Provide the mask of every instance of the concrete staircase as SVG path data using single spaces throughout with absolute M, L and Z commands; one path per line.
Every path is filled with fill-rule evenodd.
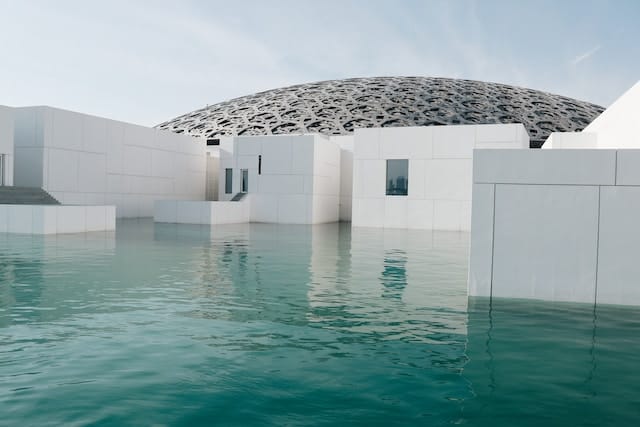
M 38 205 L 60 205 L 60 202 L 53 197 L 47 192 L 40 188 L 28 187 L 0 186 L 0 204 Z

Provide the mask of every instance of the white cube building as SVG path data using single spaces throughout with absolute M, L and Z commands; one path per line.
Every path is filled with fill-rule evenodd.
M 638 220 L 640 209 L 640 84 L 635 85 L 581 133 L 552 134 L 541 150 L 477 150 L 474 155 L 474 183 L 469 281 L 469 294 L 473 296 L 520 298 L 593 303 L 640 305 L 640 287 L 637 280 L 640 275 L 640 227 Z
M 497 124 L 493 125 L 473 125 L 356 129 L 354 139 L 353 166 L 353 199 L 352 226 L 468 231 L 471 221 L 472 156 L 474 148 L 529 148 L 529 136 L 521 124 Z

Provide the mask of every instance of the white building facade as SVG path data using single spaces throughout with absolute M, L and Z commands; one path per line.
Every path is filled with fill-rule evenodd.
M 136 125 L 49 107 L 26 107 L 13 109 L 15 117 L 15 163 L 14 184 L 18 186 L 43 188 L 63 204 L 84 205 L 115 205 L 118 217 L 153 217 L 153 202 L 158 199 L 183 199 L 204 200 L 206 166 L 205 145 L 200 139 Z
M 552 134 L 541 150 L 476 150 L 474 157 L 474 176 L 469 285 L 469 295 L 607 304 L 640 305 L 640 287 L 637 282 L 640 272 L 640 227 L 638 220 L 640 211 L 640 84 L 636 84 L 581 133 Z
M 359 227 L 430 229 L 435 230 L 469 231 L 471 222 L 472 157 L 474 148 L 529 148 L 529 138 L 525 128 L 520 124 L 474 125 L 356 129 L 354 137 L 353 166 L 353 202 L 352 225 Z

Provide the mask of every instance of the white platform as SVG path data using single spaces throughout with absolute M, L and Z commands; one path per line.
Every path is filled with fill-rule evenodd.
M 569 150 L 554 149 L 550 150 L 477 150 L 474 159 L 474 183 L 469 281 L 469 295 L 595 303 L 640 305 L 640 184 L 640 150 L 574 149 Z
M 36 235 L 78 233 L 96 231 L 115 231 L 116 206 L 84 206 L 62 205 L 0 205 L 0 233 L 38 234 Z
M 223 224 L 248 223 L 250 219 L 250 196 L 246 196 L 243 200 L 235 202 L 229 201 L 196 201 L 166 200 L 156 201 L 154 205 L 154 221 L 168 223 L 195 224 Z

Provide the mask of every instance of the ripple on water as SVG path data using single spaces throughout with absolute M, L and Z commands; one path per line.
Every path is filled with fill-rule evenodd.
M 637 369 L 639 310 L 614 307 L 595 309 L 581 305 L 466 299 L 467 234 L 394 230 L 352 229 L 347 225 L 285 226 L 261 224 L 209 227 L 157 224 L 144 220 L 120 220 L 117 232 L 49 237 L 0 235 L 0 410 L 7 425 L 349 425 L 573 425 L 637 425 L 640 387 Z

